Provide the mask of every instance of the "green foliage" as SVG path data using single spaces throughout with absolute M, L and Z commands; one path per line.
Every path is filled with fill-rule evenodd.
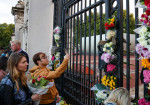
M 12 33 L 14 33 L 14 26 L 15 28 L 14 24 L 10 24 L 5 23 L 1 24 L 0 25 L 0 48 L 3 48 L 1 47 L 5 48 L 9 46 L 11 38 Z
M 72 27 L 74 27 L 74 42 L 75 40 L 74 44 L 75 43 L 78 41 L 79 44 L 80 42 L 80 37 L 84 37 L 85 36 L 87 37 L 91 35 L 92 37 L 94 34 L 94 32 L 97 34 L 95 35 L 100 35 L 100 14 L 98 13 L 96 13 L 96 19 L 94 19 L 94 14 L 92 11 L 90 15 L 89 13 L 87 14 L 86 12 L 86 18 L 82 17 L 82 22 L 80 19 L 80 14 L 79 16 L 75 18 L 75 24 L 73 25 L 76 25 Z M 135 19 L 133 15 L 134 14 L 129 14 L 129 18 L 130 30 L 130 34 L 134 34 L 133 30 L 135 29 Z M 123 33 L 126 33 L 127 32 L 126 17 L 126 10 L 123 10 Z M 105 32 L 105 28 L 104 25 L 106 20 L 105 19 L 105 14 L 102 14 L 102 34 L 106 33 Z M 94 22 L 96 25 L 96 33 L 94 29 L 94 28 Z M 117 16 L 117 12 L 116 13 L 115 11 L 114 16 Z M 83 14 L 84 16 L 84 13 Z M 77 39 L 79 40 L 76 40 Z

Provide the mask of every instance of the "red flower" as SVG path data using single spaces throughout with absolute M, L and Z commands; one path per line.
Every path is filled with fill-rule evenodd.
M 144 0 L 144 4 L 147 6 L 150 2 L 150 0 Z
M 148 16 L 150 15 L 150 10 L 147 10 L 145 11 Z
M 116 26 L 112 23 L 108 26 L 112 27 Z
M 104 28 L 107 30 L 110 28 L 108 26 Z
M 106 26 L 109 24 L 106 22 L 105 25 Z
M 143 15 L 142 13 L 141 17 L 145 17 L 144 13 Z
M 32 83 L 34 84 L 35 83 L 35 79 L 32 79 Z

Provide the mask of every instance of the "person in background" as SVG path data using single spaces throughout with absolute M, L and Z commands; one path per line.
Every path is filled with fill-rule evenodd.
M 36 65 L 37 66 L 35 66 L 31 69 L 29 71 L 32 77 L 33 75 L 36 79 L 39 76 L 45 76 L 50 82 L 54 82 L 54 79 L 60 77 L 62 73 L 66 70 L 68 64 L 69 58 L 70 60 L 70 56 L 66 51 L 66 56 L 65 54 L 64 59 L 62 63 L 55 71 L 51 71 L 46 67 L 49 63 L 48 59 L 45 53 L 39 52 L 40 53 L 36 53 L 33 57 L 33 60 Z M 56 103 L 57 101 L 57 104 L 60 100 L 59 94 L 56 87 L 55 86 L 54 84 L 53 87 L 49 88 L 49 89 L 46 94 L 43 94 L 39 105 L 56 105 Z M 56 101 L 55 103 L 55 98 L 57 99 Z
M 1 81 L 3 77 L 8 73 L 4 72 L 6 71 L 7 63 L 8 58 L 4 56 L 3 56 L 1 57 L 0 58 L 0 81 Z
M 129 95 L 128 90 L 122 87 L 118 87 L 120 88 L 117 88 L 111 92 L 111 93 L 108 97 L 104 102 L 105 105 L 131 105 L 131 100 Z
M 5 56 L 3 57 L 5 57 L 9 56 L 7 54 L 7 50 L 5 50 L 4 53 L 1 54 L 1 57 Z
M 0 105 L 32 105 L 34 101 L 40 100 L 41 99 L 41 95 L 36 94 L 32 95 L 27 85 L 27 78 L 25 74 L 28 65 L 27 60 L 25 55 L 21 53 L 13 52 L 8 59 L 7 65 L 7 69 L 8 73 L 1 81 L 0 98 Z
M 16 41 L 12 41 L 11 44 L 11 50 L 8 54 L 9 57 L 13 52 L 18 52 L 24 54 L 26 57 L 28 65 L 29 63 L 29 58 L 27 53 L 21 49 L 21 42 L 18 40 L 14 40 Z

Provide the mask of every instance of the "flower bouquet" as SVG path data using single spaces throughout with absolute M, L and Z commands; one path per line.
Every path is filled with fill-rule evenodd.
M 28 75 L 27 78 L 28 82 L 27 80 L 27 84 L 30 90 L 33 94 L 41 94 L 39 95 L 45 94 L 48 90 L 49 88 L 53 86 L 54 82 L 49 82 L 46 78 L 45 76 L 38 76 L 36 79 L 33 75 L 31 78 L 31 75 Z M 36 101 L 34 104 L 34 105 L 38 105 L 40 101 Z
M 113 76 L 109 75 L 105 75 L 101 80 L 103 85 L 104 85 L 110 89 L 111 90 L 115 89 L 117 85 L 117 80 L 116 76 L 111 75 Z
M 98 104 L 103 103 L 106 98 L 107 100 L 108 95 L 109 97 L 110 92 L 108 88 L 102 84 L 97 84 L 95 85 L 90 89 L 93 90 L 95 95 L 95 99 L 97 103 Z
M 62 29 L 58 26 L 53 30 L 54 36 L 54 37 L 56 44 L 57 47 L 60 47 L 59 43 L 60 41 L 60 37 L 61 39 L 60 34 Z

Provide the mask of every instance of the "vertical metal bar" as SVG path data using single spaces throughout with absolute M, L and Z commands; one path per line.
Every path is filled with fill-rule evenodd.
M 73 19 L 71 17 L 70 28 L 70 77 L 72 80 L 72 75 L 73 77 L 72 72 L 72 68 L 73 70 L 72 65 L 72 44 L 73 46 L 72 41 L 72 37 L 73 39 L 72 32 L 73 32 L 72 29 L 73 25 L 72 27 L 73 24 L 72 23 Z M 72 95 L 72 82 L 70 80 L 70 86 L 69 90 L 71 91 L 69 91 Z M 73 7 L 71 5 L 71 16 L 72 14 L 73 8 L 72 10 Z M 71 99 L 70 98 L 70 100 L 71 100 Z
M 87 15 L 85 11 L 84 16 L 84 85 L 87 86 L 87 84 L 85 84 L 86 82 L 85 72 L 86 68 L 86 30 L 87 26 L 86 28 L 87 21 L 86 23 L 87 19 Z M 84 86 L 84 103 L 87 104 L 86 101 L 86 90 L 87 90 Z M 85 1 L 85 9 L 86 7 L 86 2 L 87 4 L 86 0 Z
M 118 7 L 117 12 L 118 16 L 117 14 L 118 20 L 119 18 L 117 30 L 119 30 L 117 33 L 117 37 L 119 41 L 118 44 L 118 53 L 117 51 L 118 61 L 119 61 L 118 64 L 118 76 L 119 86 L 122 87 L 123 87 L 123 0 L 117 0 L 117 5 Z
M 75 57 L 74 54 L 74 50 L 75 40 L 74 42 L 75 38 L 75 17 L 73 17 L 73 49 L 72 54 L 73 52 L 72 57 L 73 55 L 73 59 L 72 63 L 73 61 L 72 65 L 73 63 L 72 73 L 73 71 L 72 75 L 72 79 L 74 80 L 75 76 L 74 78 L 75 72 L 74 68 L 75 64 L 74 61 Z M 74 86 L 74 82 L 72 81 L 71 82 L 72 86 L 73 89 Z M 72 89 L 72 95 L 74 96 L 74 90 Z M 75 13 L 75 4 L 74 6 L 74 15 Z
M 78 31 L 79 32 L 78 28 L 79 26 L 78 22 L 79 24 L 79 15 L 77 15 L 77 20 L 76 24 L 77 28 L 76 37 L 76 75 L 78 75 L 78 33 L 79 35 Z M 77 12 L 79 12 L 79 2 L 77 2 Z
M 130 24 L 129 19 L 130 21 L 129 12 L 130 14 L 129 9 L 129 0 L 126 0 L 126 17 L 127 31 L 127 38 L 126 36 L 127 42 L 127 47 L 126 45 L 127 51 L 127 67 L 126 68 L 127 72 L 126 70 L 127 78 L 127 83 L 126 81 L 127 84 L 126 85 L 129 92 L 130 90 Z
M 91 99 L 90 94 L 91 93 L 90 88 L 90 82 L 91 78 L 90 75 L 91 63 L 90 65 L 91 61 L 90 63 L 91 59 L 91 8 L 89 11 L 89 60 L 88 58 L 89 62 L 88 68 L 89 72 L 89 76 L 88 80 L 89 78 L 88 83 L 89 83 L 88 86 L 89 87 L 88 92 L 88 103 L 91 103 Z M 91 0 L 89 0 L 89 5 L 91 5 Z
M 136 52 L 135 54 L 135 99 L 138 99 L 139 97 L 139 59 L 138 61 L 139 56 Z M 138 24 L 137 26 L 138 22 L 138 8 L 135 8 L 135 28 L 138 28 Z M 135 44 L 137 44 L 138 43 L 136 39 L 140 36 L 137 34 L 135 34 Z M 136 4 L 138 0 L 135 0 L 135 6 Z
M 69 23 L 70 23 L 68 19 L 67 21 L 67 38 L 66 42 L 67 40 L 66 45 L 66 50 L 70 51 L 69 50 L 69 34 L 70 36 L 69 29 Z M 70 8 L 68 8 L 68 12 L 67 16 L 69 16 L 70 12 Z M 68 65 L 67 67 L 67 77 L 69 72 L 68 69 Z
M 100 40 L 102 40 L 102 21 L 103 17 L 102 16 L 103 12 L 103 8 L 102 4 L 100 4 L 100 9 L 99 7 L 100 10 L 99 11 L 100 17 L 99 15 L 100 23 Z M 101 56 L 99 52 L 99 70 L 100 68 L 99 73 L 100 82 L 101 84 L 102 73 L 102 69 L 100 69 L 101 67 Z
M 97 11 L 95 6 L 94 11 L 94 83 L 95 85 L 95 81 L 96 67 L 96 24 L 97 18 L 96 20 L 97 16 Z M 96 0 L 95 0 L 95 4 L 96 2 Z
M 81 69 L 82 63 L 82 14 L 80 14 L 80 84 L 82 84 L 83 83 L 81 78 L 82 78 L 81 70 L 82 68 Z M 80 88 L 80 98 L 81 96 L 80 101 L 82 101 L 82 93 L 83 95 L 82 90 L 83 87 L 82 86 L 78 88 Z M 81 5 L 80 3 L 81 6 L 80 7 L 82 11 L 82 0 L 81 0 Z M 81 87 L 82 87 L 82 88 L 81 89 Z

